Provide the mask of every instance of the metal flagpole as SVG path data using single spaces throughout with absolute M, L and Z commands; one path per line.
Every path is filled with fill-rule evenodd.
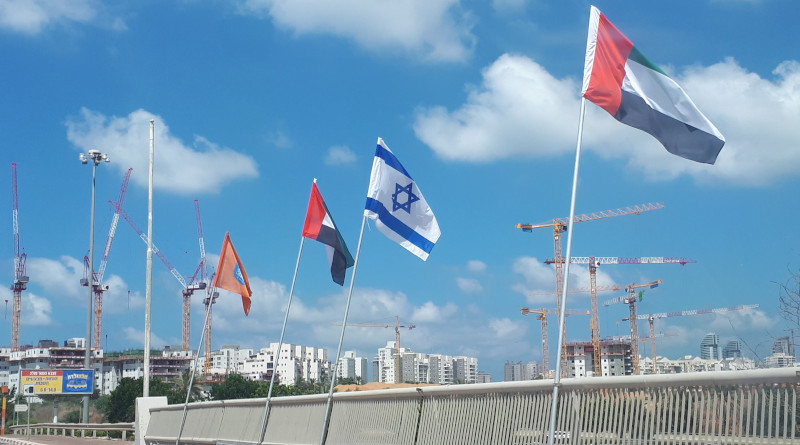
M 566 340 L 564 337 L 566 305 L 566 300 L 569 277 L 569 268 L 571 257 L 571 250 L 577 187 L 579 172 L 582 137 L 586 98 L 581 98 L 581 105 L 577 143 L 569 218 L 567 230 L 567 237 L 566 254 L 564 258 L 563 281 L 561 296 L 559 320 L 559 328 L 557 356 L 553 390 L 548 440 L 548 445 L 554 445 L 555 425 L 557 412 L 558 396 L 558 391 L 560 384 L 561 366 L 563 345 Z
M 207 286 L 207 293 L 209 300 L 209 304 L 207 305 L 205 319 L 201 332 L 200 341 L 195 357 L 195 362 L 187 389 L 187 393 L 184 405 L 182 419 L 178 432 L 176 440 L 176 445 L 180 445 L 180 440 L 187 416 L 187 409 L 195 374 L 197 371 L 200 351 L 203 346 L 203 342 L 205 338 L 205 332 L 211 312 L 211 307 L 213 303 L 213 296 L 216 291 L 216 288 L 212 286 Z M 213 277 L 208 281 L 213 282 Z
M 360 253 L 367 216 L 364 215 L 360 232 L 356 255 L 354 263 L 350 286 L 343 319 L 341 332 L 334 368 L 332 373 L 329 392 L 327 402 L 326 413 L 320 443 L 320 445 L 324 445 L 326 441 L 332 409 L 332 400 L 336 377 L 336 370 L 338 369 L 339 359 L 341 353 L 350 305 L 359 261 Z
M 148 242 L 146 272 L 146 297 L 145 320 L 144 354 L 143 391 L 143 397 L 149 397 L 150 367 L 151 318 L 152 294 L 152 265 L 154 249 L 153 248 L 153 193 L 154 171 L 154 120 L 150 120 L 150 138 L 149 161 L 148 222 Z
M 262 443 L 265 436 L 267 423 L 270 409 L 270 405 L 276 373 L 282 347 L 284 340 L 284 336 L 287 324 L 294 291 L 295 285 L 304 244 L 305 237 L 301 235 L 301 241 L 291 286 L 283 324 L 277 349 L 274 358 L 272 373 L 262 421 L 260 437 L 258 443 Z

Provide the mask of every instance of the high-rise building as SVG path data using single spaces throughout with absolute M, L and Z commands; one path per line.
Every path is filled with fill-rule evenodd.
M 700 345 L 700 358 L 708 360 L 719 360 L 720 358 L 719 336 L 714 333 L 707 333 L 704 337 Z
M 722 354 L 722 358 L 725 359 L 739 358 L 743 356 L 741 351 L 742 347 L 742 344 L 740 340 L 730 340 L 723 349 Z
M 791 356 L 795 356 L 795 350 L 794 345 L 790 338 L 791 337 L 780 337 L 773 343 L 772 353 L 776 354 L 780 353 Z

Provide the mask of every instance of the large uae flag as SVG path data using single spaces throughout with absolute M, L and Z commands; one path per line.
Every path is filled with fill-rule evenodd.
M 649 133 L 662 143 L 670 153 L 698 162 L 713 164 L 725 142 L 723 135 L 698 109 L 682 88 L 659 68 L 647 59 L 596 7 L 592 6 L 587 44 L 582 96 L 605 110 L 620 122 Z

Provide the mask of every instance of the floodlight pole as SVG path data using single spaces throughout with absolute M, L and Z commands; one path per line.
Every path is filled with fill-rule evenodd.
M 94 282 L 94 271 L 93 267 L 94 251 L 95 213 L 96 187 L 96 172 L 97 166 L 101 161 L 110 162 L 108 155 L 102 153 L 98 150 L 89 150 L 87 154 L 82 153 L 78 156 L 83 165 L 92 162 L 92 182 L 91 205 L 90 230 L 89 271 L 87 327 L 87 332 L 85 342 L 85 360 L 84 365 L 85 369 L 92 369 L 91 350 L 93 306 L 93 300 L 95 287 Z M 89 407 L 90 395 L 83 395 L 83 402 L 82 422 L 85 424 L 89 423 Z M 92 390 L 94 389 L 94 381 L 89 383 Z

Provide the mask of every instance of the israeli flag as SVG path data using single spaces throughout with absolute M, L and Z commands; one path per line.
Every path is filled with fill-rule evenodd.
M 427 260 L 428 256 L 441 234 L 438 223 L 431 209 L 414 181 L 382 139 L 378 138 L 377 147 L 372 169 L 365 210 L 365 216 L 376 221 L 377 228 L 387 236 L 423 260 Z

